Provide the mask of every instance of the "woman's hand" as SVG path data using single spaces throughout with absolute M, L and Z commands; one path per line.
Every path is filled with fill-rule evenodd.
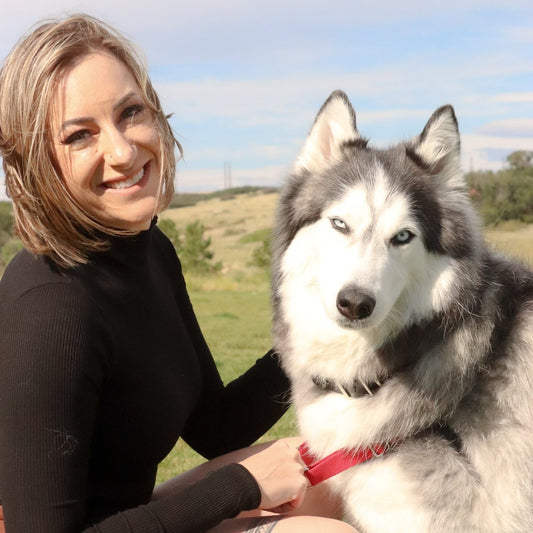
M 307 479 L 304 474 L 306 467 L 300 457 L 297 447 L 301 439 L 293 438 L 285 439 L 274 442 L 263 450 L 240 461 L 240 464 L 250 472 L 257 482 L 261 491 L 261 498 L 260 509 L 266 510 L 277 513 L 284 513 L 294 510 L 302 503 L 308 483 Z

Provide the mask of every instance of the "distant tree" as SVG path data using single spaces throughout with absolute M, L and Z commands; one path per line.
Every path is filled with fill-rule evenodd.
M 202 275 L 206 274 L 215 273 L 221 270 L 222 266 L 222 262 L 214 262 L 214 254 L 211 249 L 211 238 L 204 235 L 205 228 L 201 222 L 197 220 L 191 223 L 186 226 L 182 236 L 173 220 L 166 218 L 161 218 L 158 222 L 158 226 L 167 236 L 174 246 L 179 256 L 184 271 Z
M 510 167 L 497 172 L 488 171 L 482 172 L 473 172 L 466 175 L 466 179 L 470 190 L 470 196 L 479 208 L 485 222 L 489 224 L 496 224 L 509 220 L 517 220 L 528 223 L 533 222 L 533 152 L 523 151 L 517 151 L 506 157 Z
M 14 228 L 14 219 L 12 210 L 12 206 L 10 202 L 0 202 L 0 276 L 4 269 L 14 256 L 23 246 L 20 240 L 14 236 L 13 232 Z
M 512 170 L 516 170 L 528 168 L 533 168 L 533 151 L 520 150 L 512 153 L 507 157 L 507 161 L 509 165 Z
M 222 267 L 222 262 L 213 262 L 214 254 L 211 250 L 211 237 L 204 237 L 205 228 L 201 222 L 197 220 L 186 226 L 182 246 L 180 252 L 180 258 L 182 262 L 184 270 L 190 271 L 199 274 L 205 274 L 214 273 L 220 271 Z

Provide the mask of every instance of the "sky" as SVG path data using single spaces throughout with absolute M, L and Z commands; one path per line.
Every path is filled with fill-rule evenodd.
M 419 134 L 434 110 L 444 104 L 454 105 L 462 138 L 462 165 L 464 170 L 497 170 L 505 166 L 507 155 L 516 150 L 533 150 L 533 2 L 529 0 L 452 0 L 436 2 L 425 0 L 378 0 L 372 3 L 358 0 L 132 0 L 4 0 L 0 20 L 0 58 L 4 59 L 20 36 L 41 19 L 82 11 L 108 22 L 137 44 L 145 54 L 150 75 L 167 113 L 172 113 L 171 125 L 184 150 L 184 158 L 178 165 L 177 192 L 213 191 L 224 187 L 224 165 L 231 164 L 231 185 L 280 186 L 302 146 L 317 111 L 333 90 L 342 89 L 348 94 L 356 113 L 358 129 L 373 145 L 383 147 Z M 0 171 L 3 198 L 3 175 Z

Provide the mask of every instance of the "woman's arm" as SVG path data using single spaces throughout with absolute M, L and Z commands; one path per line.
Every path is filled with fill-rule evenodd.
M 290 381 L 281 368 L 277 354 L 271 351 L 258 360 L 250 369 L 241 376 L 224 386 L 211 354 L 199 326 L 183 282 L 177 296 L 182 316 L 197 353 L 202 373 L 202 390 L 200 396 L 200 401 L 186 426 L 182 435 L 189 445 L 205 457 L 210 458 L 250 445 L 272 427 L 287 410 L 290 404 Z

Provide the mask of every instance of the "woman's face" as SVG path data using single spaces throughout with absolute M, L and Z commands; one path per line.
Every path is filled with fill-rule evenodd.
M 148 228 L 152 218 L 157 211 L 160 179 L 160 141 L 152 113 L 147 107 L 135 79 L 126 65 L 108 53 L 102 52 L 85 56 L 67 72 L 58 85 L 58 93 L 52 105 L 51 124 L 55 158 L 67 187 L 77 202 L 105 226 L 137 231 Z

